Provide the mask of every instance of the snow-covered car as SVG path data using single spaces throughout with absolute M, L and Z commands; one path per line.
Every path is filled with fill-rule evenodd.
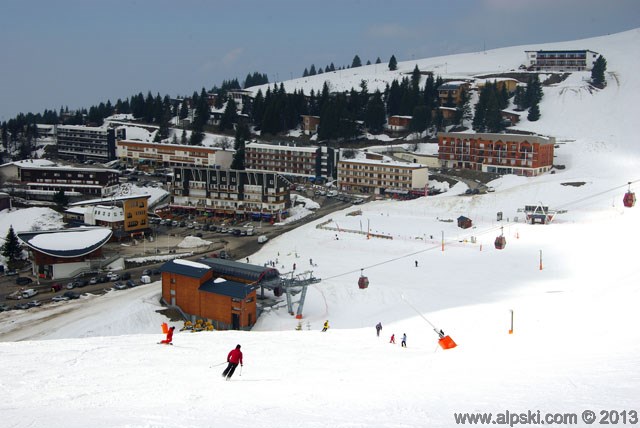
M 28 302 L 29 307 L 38 307 L 42 305 L 42 303 L 41 302 L 37 300 L 33 300 L 33 301 Z
M 487 192 L 495 192 L 495 191 L 494 187 L 489 186 L 488 188 L 487 186 Z
M 70 298 L 66 296 L 62 295 L 60 296 L 54 296 L 52 299 L 53 302 L 67 301 L 71 299 Z
M 267 242 L 268 241 L 268 237 L 266 235 L 262 235 L 258 237 L 258 243 L 262 244 Z

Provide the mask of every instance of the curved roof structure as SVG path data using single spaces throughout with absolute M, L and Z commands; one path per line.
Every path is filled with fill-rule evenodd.
M 52 256 L 62 258 L 70 258 L 83 256 L 89 254 L 98 249 L 108 242 L 112 235 L 112 230 L 107 228 L 99 227 L 82 227 L 80 228 L 74 228 L 58 230 L 30 232 L 21 232 L 17 233 L 18 238 L 33 250 Z

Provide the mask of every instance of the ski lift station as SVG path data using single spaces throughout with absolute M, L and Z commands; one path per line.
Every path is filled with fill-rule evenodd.
M 248 330 L 254 326 L 262 308 L 258 301 L 267 299 L 264 290 L 269 290 L 277 298 L 285 294 L 289 313 L 293 316 L 293 296 L 300 293 L 296 317 L 301 318 L 308 285 L 320 281 L 309 272 L 305 272 L 283 276 L 274 268 L 216 258 L 203 258 L 196 261 L 182 260 L 178 259 L 167 262 L 162 267 L 162 298 L 165 304 L 180 311 L 185 319 L 194 322 L 198 319 L 209 320 L 216 329 Z M 260 296 L 256 293 L 260 288 Z

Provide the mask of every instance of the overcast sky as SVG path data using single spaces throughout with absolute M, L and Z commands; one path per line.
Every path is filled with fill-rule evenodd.
M 625 31 L 640 26 L 640 0 L 396 0 L 328 0 L 316 1 L 294 0 L 173 0 L 108 0 L 3 0 L 0 9 L 0 40 L 3 55 L 0 61 L 0 121 L 8 120 L 20 112 L 41 112 L 46 109 L 89 107 L 102 101 L 123 99 L 139 92 L 174 96 L 189 95 L 203 87 L 208 89 L 234 77 L 242 83 L 248 73 L 258 72 L 267 74 L 270 82 L 298 77 L 313 64 L 323 68 L 333 62 L 336 67 L 350 65 L 356 53 L 364 64 L 379 57 L 385 64 L 393 54 L 399 61 L 526 44 L 573 40 Z

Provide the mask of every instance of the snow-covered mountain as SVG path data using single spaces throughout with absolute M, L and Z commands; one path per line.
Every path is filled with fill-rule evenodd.
M 297 321 L 280 308 L 263 314 L 252 332 L 175 333 L 173 347 L 160 346 L 159 283 L 23 313 L 0 313 L 0 353 L 2 357 L 0 408 L 6 426 L 92 427 L 221 426 L 248 427 L 455 427 L 455 412 L 528 413 L 575 414 L 577 425 L 586 427 L 590 409 L 600 422 L 603 411 L 617 410 L 619 425 L 637 423 L 640 382 L 640 314 L 636 309 L 640 296 L 640 272 L 635 251 L 640 208 L 623 208 L 622 197 L 630 181 L 634 189 L 640 179 L 640 157 L 634 120 L 639 116 L 640 28 L 627 32 L 580 41 L 525 46 L 400 63 L 398 73 L 411 72 L 416 62 L 421 70 L 441 70 L 448 76 L 465 76 L 515 69 L 524 61 L 524 50 L 566 48 L 596 50 L 608 60 L 607 87 L 603 90 L 590 90 L 585 73 L 576 73 L 558 85 L 544 88 L 539 122 L 521 122 L 520 129 L 557 137 L 556 162 L 567 168 L 538 178 L 506 176 L 491 183 L 497 192 L 461 198 L 466 187 L 460 183 L 442 195 L 405 202 L 379 201 L 359 206 L 363 215 L 347 216 L 351 208 L 317 220 L 268 242 L 251 260 L 254 264 L 276 259 L 281 271 L 309 266 L 322 281 L 308 290 L 301 331 L 296 331 Z M 394 77 L 383 64 L 284 82 L 286 89 L 320 87 L 327 78 L 335 90 L 347 89 L 367 78 L 370 90 Z M 546 226 L 523 224 L 519 207 L 539 203 L 567 211 Z M 245 367 L 226 383 L 220 377 L 227 354 L 238 343 L 242 344 Z M 373 230 L 393 236 L 393 240 L 369 239 L 360 234 L 336 233 L 315 227 L 330 218 L 340 229 Z M 457 349 L 441 350 L 430 322 L 457 341 Z M 474 229 L 463 230 L 446 221 L 463 215 L 474 219 Z M 493 241 L 502 228 L 508 244 L 504 250 L 495 250 Z M 365 291 L 356 286 L 362 268 L 371 282 Z M 406 332 L 408 347 L 401 349 L 398 338 Z M 319 332 L 325 319 L 332 325 L 326 333 Z M 382 336 L 376 338 L 375 323 L 383 324 Z M 514 333 L 509 335 L 511 311 L 514 315 Z M 506 221 L 497 222 L 496 212 L 502 211 Z M 388 343 L 393 332 L 397 344 Z

